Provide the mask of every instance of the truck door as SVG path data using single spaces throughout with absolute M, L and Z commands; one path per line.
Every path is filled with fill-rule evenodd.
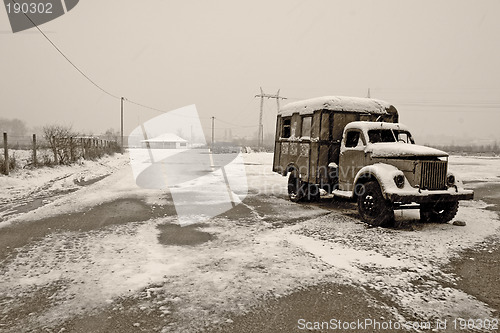
M 362 132 L 356 129 L 351 129 L 346 132 L 342 142 L 342 146 L 339 161 L 339 170 L 338 174 L 339 178 L 339 186 L 341 190 L 348 191 L 352 191 L 354 179 L 359 170 L 366 165 L 365 156 L 366 141 Z

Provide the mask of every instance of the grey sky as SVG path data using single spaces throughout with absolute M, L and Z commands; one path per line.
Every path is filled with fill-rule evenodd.
M 97 83 L 110 92 L 164 110 L 170 110 L 195 103 L 204 127 L 209 131 L 211 115 L 232 125 L 215 120 L 218 136 L 223 134 L 223 128 L 232 127 L 232 135 L 253 133 L 257 130 L 259 102 L 255 97 L 261 85 L 268 94 L 278 91 L 291 100 L 329 95 L 365 96 L 370 87 L 372 97 L 392 102 L 399 109 L 401 121 L 411 127 L 419 142 L 433 139 L 434 135 L 444 135 L 455 141 L 500 137 L 497 128 L 500 115 L 500 0 L 481 1 L 236 1 L 84 0 L 66 15 L 40 26 L 69 58 Z M 0 42 L 3 60 L 0 64 L 0 117 L 24 119 L 31 127 L 56 122 L 73 125 L 75 129 L 99 133 L 110 127 L 119 128 L 120 102 L 108 96 L 89 83 L 64 60 L 36 30 L 12 34 L 3 6 L 0 15 Z M 140 123 L 160 113 L 125 102 L 125 132 L 129 132 Z M 277 103 L 266 100 L 265 131 L 272 131 Z

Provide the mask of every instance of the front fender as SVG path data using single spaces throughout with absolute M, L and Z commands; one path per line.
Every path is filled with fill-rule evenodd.
M 363 167 L 357 174 L 354 181 L 355 185 L 359 183 L 364 182 L 367 180 L 374 179 L 378 182 L 385 197 L 387 191 L 392 188 L 397 188 L 393 178 L 397 175 L 402 175 L 404 176 L 403 172 L 396 167 L 395 166 L 383 163 L 375 164 Z M 405 184 L 407 181 L 405 177 Z

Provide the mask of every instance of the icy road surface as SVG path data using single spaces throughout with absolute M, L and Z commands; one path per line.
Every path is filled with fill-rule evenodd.
M 243 203 L 201 225 L 182 227 L 176 225 L 175 209 L 168 191 L 139 189 L 135 184 L 125 155 L 73 167 L 21 171 L 9 178 L 1 176 L 0 240 L 0 332 L 44 331 L 51 332 L 186 332 L 222 329 L 269 300 L 276 300 L 319 285 L 334 285 L 340 288 L 336 296 L 339 306 L 331 316 L 352 316 L 356 309 L 348 309 L 349 299 L 341 295 L 351 289 L 364 312 L 359 313 L 400 322 L 461 318 L 498 318 L 497 309 L 459 288 L 459 277 L 444 268 L 465 250 L 498 241 L 499 215 L 480 199 L 462 203 L 456 219 L 467 222 L 465 227 L 418 222 L 416 212 L 396 213 L 397 219 L 404 221 L 400 229 L 371 228 L 359 221 L 355 205 L 346 201 L 295 204 L 288 201 L 286 195 L 286 178 L 271 172 L 272 154 L 258 153 L 244 155 L 249 191 Z M 451 168 L 473 189 L 500 183 L 500 158 L 450 157 Z M 493 291 L 500 288 L 498 284 L 489 286 Z M 314 312 L 314 301 L 307 313 Z

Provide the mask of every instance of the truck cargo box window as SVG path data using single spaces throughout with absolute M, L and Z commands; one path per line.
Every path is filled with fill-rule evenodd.
M 310 116 L 306 116 L 308 117 L 303 117 L 302 122 L 302 127 L 301 136 L 304 137 L 310 137 L 311 135 L 311 131 L 312 117 Z
M 290 118 L 288 118 L 283 119 L 282 137 L 283 138 L 289 138 L 291 135 L 291 120 Z

